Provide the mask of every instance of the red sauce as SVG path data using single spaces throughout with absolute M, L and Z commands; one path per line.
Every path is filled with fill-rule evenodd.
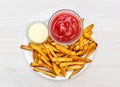
M 80 21 L 76 15 L 69 13 L 67 13 L 63 12 L 65 13 L 60 13 L 54 17 L 51 23 L 51 34 L 54 39 L 60 42 L 65 43 L 67 42 L 68 43 L 76 39 L 80 35 L 81 31 L 81 25 Z

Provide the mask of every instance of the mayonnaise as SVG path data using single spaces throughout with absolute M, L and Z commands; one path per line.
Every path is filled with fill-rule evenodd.
M 36 22 L 34 23 L 29 27 L 28 34 L 29 39 L 36 43 L 41 43 L 47 40 L 48 36 L 48 30 L 46 25 L 40 22 Z

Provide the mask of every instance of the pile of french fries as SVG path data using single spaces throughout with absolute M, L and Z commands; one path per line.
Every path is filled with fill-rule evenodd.
M 82 68 L 83 70 L 84 65 L 93 61 L 89 59 L 90 55 L 96 50 L 97 44 L 92 37 L 93 32 L 92 30 L 94 26 L 94 24 L 90 24 L 92 25 L 87 26 L 83 31 L 82 35 L 79 40 L 74 43 L 71 45 L 61 45 L 55 42 L 49 37 L 46 42 L 39 44 L 33 42 L 29 42 L 28 46 L 24 45 L 21 45 L 21 48 L 27 50 L 32 51 L 33 53 L 33 62 L 31 62 L 30 66 L 33 67 L 33 70 L 39 72 L 43 73 L 54 78 L 57 76 L 66 76 L 66 72 L 71 70 L 73 71 L 72 73 L 69 77 L 69 79 L 78 73 Z

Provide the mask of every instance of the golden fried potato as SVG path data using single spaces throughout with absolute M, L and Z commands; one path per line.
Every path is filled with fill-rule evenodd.
M 92 36 L 87 33 L 84 33 L 84 37 L 94 42 L 94 39 L 91 37 Z
M 89 25 L 85 28 L 83 32 L 85 33 L 90 31 L 94 28 L 94 24 L 91 24 Z
M 90 36 L 94 33 L 92 31 L 89 31 L 87 32 Z
M 31 43 L 30 44 L 29 43 L 30 47 L 36 50 L 43 56 L 48 60 L 50 60 L 42 50 L 40 46 L 40 45 L 35 44 Z
M 76 65 L 71 65 L 73 66 L 69 66 L 68 65 L 67 70 L 72 70 L 79 69 L 84 66 Z
M 34 50 L 30 47 L 25 45 L 21 45 L 21 47 L 19 48 L 26 50 L 32 51 Z
M 79 72 L 80 72 L 80 70 L 85 66 L 81 66 L 79 69 L 75 69 L 69 77 L 69 79 L 74 76 Z
M 74 59 L 70 58 L 52 58 L 52 61 L 55 62 L 61 62 L 68 61 L 72 61 Z
M 35 62 L 31 62 L 30 65 L 32 67 L 40 67 L 41 65 Z
M 80 51 L 84 50 L 83 49 L 83 37 L 82 35 L 79 41 Z
M 40 55 L 39 53 L 38 56 L 38 57 L 48 65 L 51 67 L 52 67 L 52 65 L 45 57 Z
M 95 43 L 91 43 L 86 52 L 87 53 L 91 51 L 93 49 L 97 47 L 97 44 Z
M 85 57 L 85 58 L 89 58 L 89 57 L 96 49 L 97 48 L 92 48 Z
M 66 68 L 64 67 L 60 67 L 61 71 L 60 73 L 62 76 L 66 76 Z
M 38 51 L 34 50 L 33 51 L 33 58 L 34 62 L 36 62 L 37 63 L 39 59 L 38 58 Z
M 48 42 L 49 43 L 53 42 L 53 41 L 49 36 L 47 40 Z
M 54 78 L 56 77 L 56 75 L 52 73 L 39 68 L 35 67 L 34 66 L 33 70 L 39 72 L 43 73 Z
M 64 63 L 60 63 L 60 67 L 72 65 L 84 65 L 86 63 L 84 62 L 62 62 Z
M 61 45 L 55 44 L 57 45 L 55 45 L 57 49 L 63 53 L 70 55 L 76 55 L 76 52 L 70 50 L 66 48 Z
M 74 48 L 74 51 L 76 51 L 80 50 L 80 46 L 78 45 L 77 44 Z
M 77 55 L 84 55 L 88 49 L 89 45 L 90 44 L 85 44 L 83 48 L 83 51 L 79 51 L 78 50 Z
M 45 63 L 40 59 L 39 59 L 38 63 L 41 67 L 45 67 L 47 69 L 51 72 L 54 73 L 53 67 L 51 67 Z
M 56 75 L 61 76 L 60 71 L 61 73 L 61 70 L 53 61 L 52 65 L 53 63 L 53 68 L 56 74 Z
M 54 57 L 58 57 L 57 56 L 53 50 L 48 44 L 44 44 L 45 47 L 48 48 L 51 53 Z

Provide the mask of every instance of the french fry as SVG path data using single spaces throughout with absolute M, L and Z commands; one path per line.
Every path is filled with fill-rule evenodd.
M 71 57 L 73 58 L 73 62 L 84 62 L 84 64 L 87 63 L 89 63 L 93 61 L 90 59 L 83 58 L 76 56 L 75 57 Z
M 64 63 L 60 63 L 60 67 L 72 65 L 84 65 L 86 63 L 84 62 L 66 62 Z
M 76 41 L 75 44 L 75 46 L 79 45 L 79 41 Z
M 61 62 L 59 61 L 58 61 L 54 63 L 57 63 L 55 64 L 59 66 Z
M 43 73 L 51 77 L 55 78 L 56 76 L 56 75 L 50 72 L 43 70 L 39 68 L 35 68 L 34 66 L 33 70 L 39 72 Z
M 80 72 L 80 70 L 85 66 L 81 66 L 81 68 L 77 69 L 75 69 L 69 77 L 69 79 L 74 76 L 79 72 Z
M 84 45 L 84 47 L 83 54 L 81 55 L 87 54 L 86 53 L 88 49 L 89 45 L 88 43 Z
M 39 53 L 38 56 L 38 57 L 48 65 L 51 67 L 52 67 L 52 65 L 45 57 L 40 55 Z
M 54 73 L 54 72 L 53 68 L 48 65 L 45 63 L 40 59 L 39 58 L 38 64 L 43 67 L 44 67 L 50 71 L 50 72 Z
M 21 47 L 19 48 L 26 50 L 32 51 L 34 50 L 30 47 L 25 45 L 21 45 Z
M 90 36 L 94 33 L 92 31 L 89 31 L 87 32 Z
M 63 46 L 57 44 L 55 45 L 57 49 L 64 53 L 68 54 L 69 55 L 76 55 L 76 52 L 75 52 L 63 47 Z
M 31 62 L 30 65 L 32 67 L 40 67 L 40 65 L 39 64 L 35 62 Z
M 84 33 L 84 37 L 94 42 L 94 40 L 88 33 Z
M 78 51 L 80 48 L 80 46 L 78 45 L 74 47 L 74 51 Z
M 89 46 L 89 44 L 86 44 L 85 46 L 84 44 L 83 51 L 81 51 L 77 52 L 77 55 L 84 55 L 86 52 Z
M 66 68 L 64 67 L 59 67 L 61 68 L 61 72 L 59 73 L 63 76 L 66 76 Z
M 64 56 L 62 57 L 64 58 L 69 58 L 70 55 L 66 55 Z
M 97 47 L 97 44 L 95 43 L 91 43 L 90 46 L 89 46 L 87 51 L 85 52 L 87 53 L 91 51 L 92 49 Z
M 55 62 L 61 62 L 68 61 L 72 61 L 72 58 L 52 58 L 52 61 Z
M 47 47 L 46 52 L 47 50 L 47 54 L 51 61 L 53 57 L 49 49 Z
M 56 53 L 57 56 L 60 57 L 64 56 L 66 54 L 62 53 Z
M 91 31 L 94 27 L 94 24 L 91 24 L 84 29 L 84 33 Z
M 56 74 L 56 75 L 61 76 L 60 71 L 61 73 L 61 70 L 53 61 L 52 65 L 53 63 L 53 68 Z
M 49 45 L 45 44 L 43 45 L 47 48 L 48 48 L 51 53 L 54 57 L 58 57 L 57 56 L 53 50 Z
M 38 58 L 38 52 L 35 50 L 33 50 L 33 59 L 35 63 L 37 63 L 39 59 Z
M 53 41 L 49 36 L 47 40 L 49 43 L 53 42 Z
M 78 61 L 81 62 L 89 63 L 93 61 L 92 60 L 87 58 L 79 58 Z
M 57 43 L 56 42 L 52 42 L 51 45 L 55 46 Z
M 74 43 L 68 48 L 71 50 L 73 50 L 75 46 L 75 43 Z
M 84 66 L 76 65 L 71 65 L 73 66 L 69 66 L 68 65 L 67 70 L 72 70 L 79 69 Z
M 82 51 L 83 49 L 83 37 L 82 35 L 79 41 L 80 50 Z
M 94 52 L 96 48 L 92 48 L 94 49 L 90 49 L 92 50 L 90 51 L 89 52 L 85 57 L 85 58 L 89 58 L 90 55 Z
M 31 43 L 30 44 L 29 43 L 30 47 L 36 50 L 43 56 L 48 60 L 50 60 L 46 55 L 41 49 L 40 44 L 39 46 L 35 44 Z
M 55 48 L 55 47 L 50 44 L 47 44 L 53 51 L 58 52 L 59 52 L 59 50 Z
M 38 45 L 44 54 L 47 54 L 47 50 L 44 45 L 45 44 L 40 44 Z
M 90 42 L 89 40 L 85 40 L 83 43 L 83 47 L 84 46 Z
M 54 46 L 58 45 L 61 46 L 61 45 L 55 42 L 50 43 Z M 67 45 L 62 45 L 62 47 L 67 49 L 68 48 L 70 47 Z

